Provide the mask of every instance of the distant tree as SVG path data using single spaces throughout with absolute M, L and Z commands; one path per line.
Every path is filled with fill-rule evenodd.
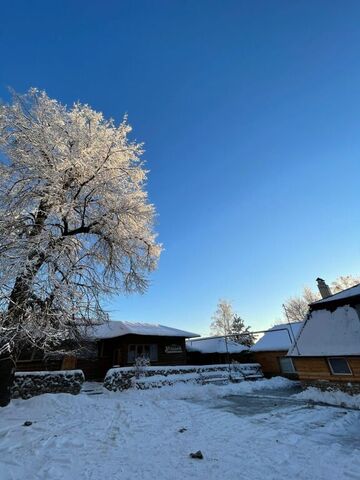
M 231 332 L 234 314 L 231 302 L 224 299 L 220 299 L 217 306 L 215 313 L 212 317 L 212 322 L 210 328 L 212 334 L 217 335 L 229 335 Z
M 285 308 L 284 314 L 282 322 L 287 323 L 289 319 L 292 322 L 303 321 L 309 310 L 309 304 L 321 299 L 321 295 L 317 292 L 314 292 L 310 287 L 304 287 L 302 295 L 298 296 L 294 296 L 287 299 L 284 304 Z M 331 292 L 334 294 L 360 283 L 360 277 L 348 275 L 344 276 L 340 276 L 333 281 L 330 285 Z
M 360 277 L 348 275 L 344 276 L 339 276 L 336 280 L 331 283 L 331 289 L 332 293 L 337 293 L 343 290 L 351 287 L 355 285 L 360 283 Z
M 131 128 L 125 120 L 117 126 L 86 105 L 76 104 L 69 109 L 37 89 L 32 89 L 25 95 L 14 94 L 12 104 L 0 106 L 0 352 L 15 362 L 23 347 L 33 346 L 44 350 L 52 348 L 67 338 L 76 339 L 84 332 L 84 327 L 106 321 L 107 315 L 100 304 L 104 296 L 121 292 L 144 292 L 147 287 L 147 274 L 156 267 L 161 248 L 153 231 L 154 207 L 148 201 L 145 187 L 146 171 L 141 160 L 142 146 L 127 139 Z M 0 376 L 0 403 L 5 403 L 9 385 L 4 384 Z
M 288 321 L 293 322 L 303 321 L 307 314 L 309 309 L 309 304 L 320 299 L 320 294 L 315 293 L 308 287 L 304 287 L 303 292 L 301 296 L 294 296 L 287 299 L 284 304 L 285 309 L 284 313 L 283 322 L 287 323 Z
M 232 323 L 231 328 L 231 334 L 236 334 L 232 339 L 237 342 L 248 347 L 252 346 L 255 342 L 255 337 L 250 331 L 250 326 L 246 327 L 243 319 L 238 315 L 234 314 Z
M 232 339 L 247 346 L 251 346 L 254 342 L 254 337 L 250 332 L 250 326 L 246 327 L 242 318 L 234 312 L 231 302 L 223 299 L 220 299 L 218 303 L 216 311 L 212 318 L 211 331 L 214 335 L 232 335 Z

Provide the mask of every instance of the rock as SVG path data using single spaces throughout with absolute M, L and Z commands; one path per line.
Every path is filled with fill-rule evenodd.
M 198 459 L 202 459 L 204 458 L 202 453 L 200 450 L 194 453 L 190 453 L 189 455 L 191 458 Z
M 63 372 L 65 371 L 42 372 L 17 372 L 15 375 L 15 380 L 12 389 L 12 397 L 26 399 L 46 393 L 65 393 L 76 394 L 80 393 L 81 387 L 84 380 L 84 376 L 82 370 L 74 370 Z
M 24 426 L 31 426 L 33 422 L 29 421 L 25 421 L 23 425 Z
M 114 391 L 122 391 L 131 388 L 137 388 L 142 390 L 152 388 L 160 388 L 164 386 L 172 385 L 177 382 L 185 383 L 188 382 L 203 384 L 213 381 L 215 376 L 219 378 L 221 382 L 225 382 L 233 381 L 234 376 L 229 376 L 229 369 L 228 365 L 187 366 L 168 366 L 164 367 L 158 366 L 145 367 L 139 379 L 135 368 L 127 367 L 112 368 L 108 371 L 104 380 L 104 386 L 107 390 Z M 249 374 L 253 378 L 259 378 L 263 377 L 259 364 L 234 364 L 231 367 L 236 379 L 246 379 Z M 147 377 L 145 382 L 144 377 Z
M 180 430 L 179 428 L 179 433 L 183 433 L 183 432 L 187 431 L 187 428 L 181 428 Z

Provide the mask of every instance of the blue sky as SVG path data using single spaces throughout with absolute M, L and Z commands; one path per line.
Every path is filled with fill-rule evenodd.
M 360 143 L 360 4 L 356 1 L 232 1 L 228 0 L 166 1 L 18 1 L 2 3 L 0 26 L 1 57 L 0 68 L 0 97 L 8 100 L 8 85 L 23 93 L 31 86 L 39 87 L 67 105 L 79 99 L 119 121 L 127 111 L 137 140 L 145 142 L 147 166 L 150 170 L 148 190 L 159 214 L 157 228 L 165 250 L 148 292 L 144 296 L 119 297 L 107 303 L 112 318 L 161 323 L 206 334 L 219 296 L 231 299 L 235 308 L 254 329 L 266 328 L 281 316 L 281 304 L 288 296 L 298 293 L 305 284 L 315 286 L 315 277 L 321 276 L 329 281 L 342 274 L 360 273 L 359 173 Z

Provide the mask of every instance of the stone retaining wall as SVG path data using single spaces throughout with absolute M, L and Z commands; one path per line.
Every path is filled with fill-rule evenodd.
M 322 381 L 318 381 L 302 381 L 301 383 L 304 388 L 310 387 L 314 387 L 319 389 L 322 391 L 326 391 L 330 392 L 337 391 L 341 391 L 347 393 L 351 395 L 360 395 L 360 383 L 342 382 L 334 382 Z
M 108 371 L 104 381 L 104 387 L 111 391 L 119 391 L 131 388 L 145 389 L 150 388 L 158 388 L 163 386 L 181 382 L 192 382 L 201 384 L 205 384 L 211 382 L 236 382 L 248 379 L 255 379 L 263 377 L 260 364 L 231 364 L 229 370 L 229 365 L 221 365 L 195 366 L 186 366 L 146 367 L 140 372 L 133 367 L 113 368 Z
M 46 393 L 68 393 L 76 395 L 80 392 L 82 384 L 84 381 L 84 373 L 80 370 L 69 370 L 67 371 L 50 371 L 28 372 L 16 372 L 14 384 L 12 388 L 12 398 L 21 398 L 26 399 Z

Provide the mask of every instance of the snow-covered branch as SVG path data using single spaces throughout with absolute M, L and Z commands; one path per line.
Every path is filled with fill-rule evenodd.
M 29 341 L 45 346 L 56 342 L 61 337 L 78 334 L 80 324 L 102 321 L 107 317 L 101 306 L 102 296 L 121 292 L 146 291 L 148 273 L 155 269 L 161 251 L 153 227 L 155 208 L 148 201 L 145 189 L 146 173 L 141 158 L 143 145 L 127 140 L 131 129 L 126 119 L 118 126 L 88 106 L 77 103 L 69 109 L 34 88 L 25 95 L 14 94 L 12 104 L 0 106 L 0 149 L 4 156 L 0 169 L 0 274 L 1 338 L 18 343 Z

